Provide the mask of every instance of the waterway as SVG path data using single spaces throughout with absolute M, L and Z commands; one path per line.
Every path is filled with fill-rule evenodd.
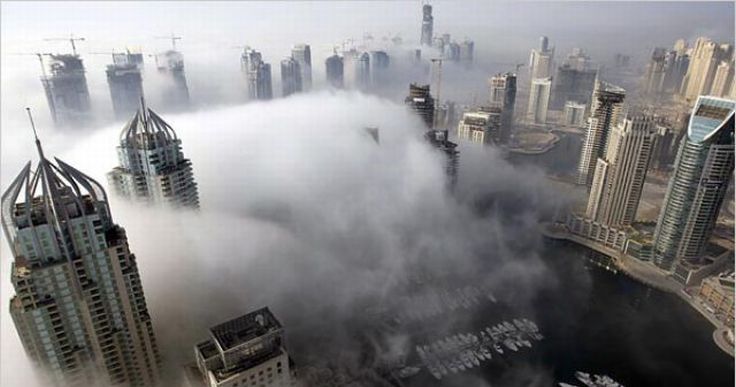
M 438 382 L 425 371 L 410 379 L 410 386 L 440 385 L 445 386 L 487 386 L 551 386 L 560 381 L 575 384 L 574 372 L 578 370 L 608 375 L 626 386 L 734 386 L 734 360 L 718 348 L 713 341 L 711 324 L 676 296 L 649 288 L 622 274 L 615 274 L 589 262 L 592 251 L 568 242 L 548 241 L 545 251 L 545 260 L 550 270 L 549 276 L 556 278 L 556 284 L 541 291 L 533 302 L 533 310 L 521 311 L 510 305 L 491 304 L 477 316 L 478 328 L 518 316 L 534 318 L 546 337 L 531 348 L 505 354 L 464 373 L 449 375 Z

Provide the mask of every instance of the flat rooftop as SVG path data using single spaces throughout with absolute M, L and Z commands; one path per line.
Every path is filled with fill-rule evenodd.
M 267 307 L 265 307 L 220 324 L 210 329 L 211 335 L 218 343 L 221 348 L 225 351 L 229 349 L 240 345 L 273 331 L 279 330 L 283 327 Z

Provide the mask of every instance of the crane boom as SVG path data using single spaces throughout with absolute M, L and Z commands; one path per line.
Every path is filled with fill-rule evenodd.
M 66 41 L 70 42 L 72 49 L 73 53 L 76 57 L 77 54 L 75 41 L 83 41 L 87 40 L 83 37 L 74 37 L 74 34 L 70 34 L 69 38 L 47 38 L 43 40 L 46 41 Z
M 159 39 L 170 39 L 172 43 L 172 49 L 175 50 L 176 50 L 176 42 L 177 40 L 181 40 L 182 38 L 181 36 L 177 36 L 173 33 L 172 32 L 170 36 L 158 36 L 154 38 Z

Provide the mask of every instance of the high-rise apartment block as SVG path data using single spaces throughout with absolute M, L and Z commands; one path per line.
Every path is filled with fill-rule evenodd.
M 289 57 L 281 61 L 281 73 L 282 95 L 285 97 L 298 92 L 301 92 L 303 87 L 303 82 L 301 68 L 299 62 L 293 58 Z
M 566 63 L 558 68 L 555 76 L 552 88 L 552 97 L 550 103 L 550 109 L 555 110 L 562 110 L 567 101 L 574 101 L 586 104 L 590 102 L 591 97 L 597 76 L 597 70 L 584 68 L 575 67 Z
M 610 129 L 617 124 L 623 111 L 624 107 L 625 90 L 621 88 L 605 82 L 600 81 L 596 81 L 592 99 L 590 116 L 588 120 L 588 126 L 585 138 L 581 152 L 580 162 L 578 168 L 577 184 L 590 186 L 592 182 L 596 167 L 597 159 L 603 156 L 605 152 Z
M 273 98 L 272 86 L 271 69 L 270 64 L 263 62 L 261 53 L 247 46 L 241 56 L 241 69 L 245 75 L 247 83 L 247 88 L 249 100 L 269 100 Z
M 291 57 L 296 60 L 299 66 L 302 83 L 302 90 L 306 92 L 312 89 L 312 72 L 311 49 L 308 44 L 297 44 L 292 49 L 292 53 Z
M 445 160 L 445 171 L 447 179 L 447 186 L 453 190 L 457 182 L 458 175 L 459 155 L 459 151 L 456 149 L 457 145 L 449 140 L 449 130 L 430 130 L 425 133 L 425 139 L 431 146 L 444 154 Z
M 199 204 L 198 192 L 190 160 L 184 157 L 181 147 L 181 141 L 169 124 L 154 112 L 143 105 L 123 129 L 120 136 L 120 144 L 117 149 L 120 165 L 108 173 L 108 180 L 115 193 L 125 198 L 178 207 L 198 208 Z
M 586 104 L 574 101 L 567 101 L 564 108 L 563 113 L 563 124 L 567 126 L 583 128 L 585 125 L 585 118 Z
M 734 60 L 729 61 L 723 61 L 717 66 L 711 90 L 710 95 L 718 97 L 728 97 L 733 93 L 732 89 L 734 86 Z
M 44 73 L 41 79 L 53 121 L 58 126 L 77 126 L 87 123 L 91 120 L 91 109 L 89 92 L 82 59 L 77 54 L 71 55 L 65 54 L 61 55 L 49 55 L 48 70 L 50 74 Z
M 142 62 L 137 63 L 135 55 L 129 53 L 117 53 L 113 54 L 113 64 L 107 66 L 106 74 L 111 96 L 114 114 L 117 119 L 127 118 L 137 110 L 140 101 L 143 96 L 142 79 L 141 70 Z
M 515 73 L 504 73 L 493 76 L 489 79 L 490 94 L 489 92 L 489 107 L 501 108 L 501 125 L 498 136 L 501 142 L 507 142 L 513 128 L 513 122 L 517 84 L 516 86 L 517 77 Z
M 696 102 L 689 123 L 686 136 L 682 139 L 655 231 L 654 239 L 653 254 L 655 264 L 664 269 L 671 269 L 680 261 L 699 263 L 703 257 L 703 253 L 710 238 L 734 170 L 734 113 L 736 109 L 736 101 L 702 96 Z
M 527 107 L 527 120 L 532 123 L 543 124 L 547 123 L 547 112 L 548 114 L 552 85 L 552 78 L 548 77 L 546 78 L 540 78 L 532 80 L 528 106 Z
M 29 161 L 2 196 L 2 224 L 13 258 L 9 276 L 15 291 L 10 301 L 10 313 L 27 356 L 43 372 L 44 384 L 59 387 L 115 386 L 157 386 L 159 379 L 160 357 L 144 295 L 135 255 L 130 252 L 124 228 L 114 223 L 103 187 L 85 174 L 56 158 L 56 165 L 44 156 L 40 143 L 36 140 L 39 156 L 38 167 L 33 171 Z
M 169 50 L 156 55 L 156 63 L 158 71 L 163 76 L 166 83 L 163 87 L 163 101 L 166 108 L 174 110 L 182 110 L 188 108 L 190 104 L 190 97 L 184 69 L 183 55 L 179 52 L 174 50 Z
M 687 100 L 694 101 L 698 96 L 705 95 L 710 95 L 718 65 L 723 61 L 732 61 L 734 52 L 733 46 L 729 44 L 719 44 L 707 38 L 702 37 L 697 39 L 691 51 L 688 70 L 683 80 L 681 91 L 682 96 Z
M 342 88 L 344 85 L 344 67 L 343 58 L 336 54 L 334 54 L 326 59 L 325 63 L 326 73 L 326 79 L 329 86 L 336 88 Z
M 586 215 L 588 218 L 611 227 L 617 228 L 627 226 L 634 222 L 640 199 L 652 152 L 658 136 L 655 119 L 649 116 L 639 115 L 625 119 L 622 124 L 614 126 L 611 130 L 605 156 L 597 159 L 596 167 L 589 197 Z
M 196 345 L 194 349 L 198 374 L 191 382 L 198 386 L 209 387 L 236 387 L 256 386 L 291 387 L 294 382 L 293 371 L 294 365 L 286 350 L 284 328 L 267 307 L 257 310 L 210 328 L 208 339 Z

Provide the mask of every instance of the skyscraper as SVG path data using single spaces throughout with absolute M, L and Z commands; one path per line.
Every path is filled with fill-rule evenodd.
M 597 81 L 596 82 L 591 103 L 591 111 L 588 123 L 588 128 L 581 152 L 580 162 L 578 168 L 577 184 L 590 186 L 594 176 L 597 160 L 600 156 L 601 158 L 605 152 L 610 128 L 618 123 L 619 117 L 623 109 L 623 104 L 625 96 L 625 90 L 621 88 L 605 82 Z
M 270 64 L 263 62 L 261 53 L 247 46 L 241 56 L 241 69 L 245 75 L 247 82 L 248 96 L 250 100 L 270 100 L 273 96 L 272 89 L 271 68 Z
M 312 89 L 312 72 L 311 49 L 308 44 L 297 44 L 292 49 L 292 58 L 298 62 L 301 75 L 302 85 L 302 90 L 306 92 Z
M 591 219 L 611 227 L 629 226 L 635 219 L 642 191 L 652 152 L 658 136 L 654 118 L 649 116 L 638 115 L 631 118 L 625 119 L 623 123 L 612 128 L 604 158 L 597 158 L 597 163 L 589 197 L 586 216 Z
M 335 52 L 335 54 L 329 57 L 325 60 L 326 76 L 327 83 L 331 86 L 335 88 L 342 88 L 344 84 L 344 73 L 343 58 L 339 56 Z
M 68 126 L 84 124 L 91 120 L 91 110 L 89 93 L 85 73 L 85 69 L 81 58 L 77 54 L 71 55 L 66 54 L 62 55 L 49 55 L 48 69 L 51 75 L 44 74 L 41 79 L 53 121 L 58 126 Z
M 677 261 L 699 262 L 712 232 L 734 170 L 734 112 L 736 108 L 736 102 L 718 98 L 701 96 L 697 100 L 690 119 L 686 136 L 682 139 L 655 231 L 653 254 L 655 264 L 664 269 L 672 269 Z
M 101 185 L 80 171 L 58 159 L 55 165 L 45 157 L 40 142 L 36 139 L 40 162 L 34 172 L 29 161 L 2 196 L 2 225 L 15 261 L 11 265 L 10 278 L 16 294 L 10 299 L 10 313 L 26 353 L 30 360 L 43 371 L 46 384 L 60 387 L 112 385 L 129 386 L 155 386 L 159 378 L 160 359 L 135 257 L 130 251 L 124 229 L 113 221 L 105 192 Z
M 679 92 L 685 75 L 689 66 L 689 57 L 685 49 L 685 45 L 684 41 L 677 41 L 675 50 L 670 50 L 665 56 L 665 70 L 664 79 L 662 83 L 662 92 L 667 93 L 675 93 Z
M 539 49 L 534 49 L 531 51 L 529 68 L 530 68 L 530 79 L 545 78 L 552 76 L 552 71 L 554 52 L 554 48 L 549 48 L 548 39 L 545 35 L 540 38 L 540 45 Z
M 432 129 L 434 125 L 434 115 L 435 105 L 434 100 L 430 93 L 430 85 L 420 85 L 412 83 L 409 88 L 409 94 L 405 99 L 406 105 L 417 114 L 418 114 L 425 124 L 427 128 Z
M 501 124 L 502 110 L 496 107 L 480 108 L 476 111 L 464 112 L 462 118 L 458 124 L 457 133 L 457 139 L 469 142 L 486 145 L 498 142 L 499 136 L 499 131 Z
M 302 74 L 299 62 L 293 58 L 289 57 L 281 61 L 281 72 L 282 96 L 286 97 L 294 93 L 302 91 L 303 83 Z
M 457 145 L 449 140 L 449 134 L 448 130 L 429 130 L 425 132 L 425 140 L 433 147 L 444 154 L 445 160 L 445 171 L 447 179 L 447 187 L 453 190 L 457 182 L 458 164 L 459 166 L 459 151 L 457 151 Z
M 191 162 L 184 157 L 181 147 L 181 141 L 168 123 L 143 104 L 140 109 L 121 131 L 120 144 L 117 148 L 120 166 L 114 168 L 107 176 L 110 185 L 115 193 L 125 198 L 178 207 L 198 208 L 199 204 L 197 185 L 194 179 Z
M 183 56 L 180 52 L 173 50 L 170 50 L 156 55 L 156 63 L 159 73 L 163 75 L 167 84 L 163 88 L 163 100 L 166 107 L 173 110 L 180 110 L 188 108 L 190 103 L 190 98 L 184 70 Z
M 424 4 L 422 9 L 423 13 L 421 32 L 420 44 L 422 45 L 431 46 L 433 41 L 433 25 L 432 6 L 428 4 Z
M 293 363 L 286 349 L 284 328 L 267 307 L 265 307 L 209 328 L 209 339 L 195 345 L 194 350 L 200 385 L 208 387 L 261 386 L 288 387 L 293 385 Z
M 473 64 L 474 58 L 474 41 L 466 39 L 460 43 L 459 48 L 459 59 L 464 65 L 469 66 Z
M 489 97 L 489 107 L 501 108 L 501 125 L 498 136 L 500 142 L 506 142 L 512 132 L 516 92 L 516 74 L 507 72 L 502 74 L 500 73 L 494 76 L 489 79 L 490 92 Z
M 129 117 L 132 113 L 136 111 L 140 100 L 143 96 L 142 79 L 140 67 L 130 53 L 121 53 L 119 54 L 113 54 L 113 65 L 107 65 L 106 74 L 111 96 L 113 108 L 116 118 L 120 119 Z
M 380 51 L 371 51 L 369 60 L 370 68 L 369 72 L 372 88 L 378 88 L 385 85 L 388 81 L 390 58 L 388 54 L 384 51 L 378 50 Z
M 717 66 L 711 90 L 710 95 L 718 97 L 728 97 L 731 93 L 731 89 L 734 79 L 734 60 L 729 61 L 723 61 Z
M 569 64 L 564 64 L 557 69 L 553 82 L 552 91 L 552 95 L 550 103 L 550 109 L 555 110 L 562 110 L 567 101 L 574 101 L 589 104 L 597 75 L 597 69 L 582 69 L 573 67 Z
M 729 61 L 733 58 L 733 47 L 729 44 L 718 44 L 708 38 L 702 37 L 697 39 L 694 45 L 690 56 L 688 69 L 683 81 L 681 94 L 685 98 L 692 101 L 701 95 L 707 95 L 710 93 L 717 67 L 722 60 Z
M 540 124 L 545 124 L 547 120 L 547 115 L 551 92 L 552 80 L 550 77 L 544 78 L 533 79 L 531 87 L 529 101 L 527 109 L 527 120 L 530 122 Z

